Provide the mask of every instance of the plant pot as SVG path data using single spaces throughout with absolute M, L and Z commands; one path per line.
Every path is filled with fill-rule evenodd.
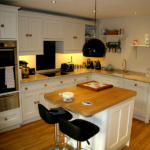
M 116 31 L 107 31 L 107 35 L 118 35 L 118 32 Z
M 121 49 L 117 49 L 117 53 L 121 53 Z
M 116 53 L 116 49 L 114 48 L 112 48 L 112 53 Z

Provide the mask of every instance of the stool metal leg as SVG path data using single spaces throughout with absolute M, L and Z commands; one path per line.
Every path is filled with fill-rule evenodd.
M 77 141 L 77 150 L 81 150 L 81 142 L 79 141 Z

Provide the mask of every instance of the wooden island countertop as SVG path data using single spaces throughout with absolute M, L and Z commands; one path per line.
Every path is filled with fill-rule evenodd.
M 126 89 L 115 87 L 114 87 L 100 91 L 97 92 L 86 89 L 79 87 L 74 87 L 67 89 L 58 91 L 45 94 L 45 99 L 49 102 L 57 106 L 58 107 L 62 107 L 65 109 L 67 109 L 75 113 L 82 115 L 86 117 L 89 117 L 95 114 L 104 110 L 120 103 L 132 97 L 136 96 L 137 92 Z M 74 94 L 75 101 L 68 103 L 62 101 L 62 96 L 59 95 L 59 93 L 63 93 L 64 92 L 73 92 Z M 93 104 L 91 105 L 84 105 L 81 103 L 86 101 L 89 101 Z

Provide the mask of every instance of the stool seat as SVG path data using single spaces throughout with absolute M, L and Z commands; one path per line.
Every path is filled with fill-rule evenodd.
M 46 123 L 51 124 L 55 124 L 59 122 L 59 119 L 57 118 L 61 117 L 65 119 L 65 120 L 69 120 L 72 119 L 72 115 L 67 111 L 60 107 L 58 108 L 53 108 L 49 110 L 44 107 L 43 105 L 39 104 L 38 105 L 39 113 L 41 117 Z
M 90 122 L 80 119 L 78 119 L 71 121 L 70 122 L 60 117 L 59 119 L 59 123 L 60 131 L 67 135 L 75 140 L 82 142 L 82 141 L 86 141 L 92 137 L 99 132 L 100 128 L 96 125 Z M 81 142 L 80 145 L 78 144 L 79 145 L 77 149 L 81 149 Z

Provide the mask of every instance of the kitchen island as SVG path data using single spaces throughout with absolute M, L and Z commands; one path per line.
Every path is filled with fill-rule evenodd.
M 115 87 L 114 87 L 97 92 L 86 89 L 79 87 L 73 87 L 75 88 L 71 88 L 45 94 L 45 99 L 49 102 L 53 104 L 58 107 L 62 107 L 70 111 L 73 115 L 73 119 L 77 119 L 78 118 L 86 120 L 92 122 L 100 127 L 100 132 L 95 136 L 88 141 L 90 141 L 90 145 L 89 146 L 86 142 L 82 142 L 82 147 L 87 149 L 90 150 L 115 150 L 120 149 L 126 145 L 129 145 L 131 129 L 133 113 L 134 100 L 137 92 L 121 88 Z M 61 100 L 63 98 L 58 94 L 64 92 L 73 92 L 74 94 L 75 101 L 70 103 L 66 103 Z M 73 147 L 76 147 L 76 141 L 75 141 L 71 139 L 69 142 Z M 93 104 L 91 105 L 83 105 L 82 102 L 86 102 L 84 101 L 89 101 Z

